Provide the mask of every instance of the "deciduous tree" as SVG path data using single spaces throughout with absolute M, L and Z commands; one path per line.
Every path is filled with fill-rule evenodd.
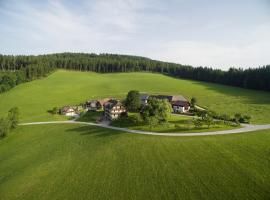
M 125 100 L 125 106 L 128 111 L 135 112 L 139 110 L 141 106 L 140 99 L 140 95 L 138 91 L 134 90 L 130 91 L 129 91 Z
M 16 128 L 19 122 L 19 109 L 16 107 L 14 107 L 10 109 L 8 113 L 8 118 L 10 125 L 10 126 L 12 129 Z
M 165 122 L 167 122 L 172 112 L 172 108 L 170 104 L 167 100 L 159 100 L 155 98 L 153 98 L 148 100 L 148 104 L 146 105 L 141 113 L 142 117 L 145 122 L 149 124 L 153 124 L 157 122 L 159 124 Z

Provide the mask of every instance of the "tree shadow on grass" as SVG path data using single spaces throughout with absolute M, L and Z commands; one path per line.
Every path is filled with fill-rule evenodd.
M 213 92 L 219 93 L 223 95 L 226 95 L 233 98 L 240 98 L 243 104 L 247 103 L 248 104 L 270 104 L 270 93 L 265 91 L 254 90 L 236 87 L 232 86 L 216 84 L 212 83 L 202 82 L 191 81 L 193 82 L 191 84 L 203 86 L 205 90 L 215 91 Z
M 65 130 L 68 132 L 73 132 L 78 133 L 83 136 L 92 135 L 90 136 L 99 137 L 110 137 L 122 134 L 124 132 L 108 129 L 99 127 L 91 126 L 82 126 L 78 127 Z
M 171 78 L 172 78 L 176 80 L 184 80 L 189 81 L 191 85 L 200 86 L 204 87 L 205 90 L 208 90 L 225 95 L 230 96 L 233 98 L 237 98 L 235 97 L 241 98 L 242 102 L 242 103 L 253 104 L 270 104 L 270 92 L 257 90 L 243 88 L 227 85 L 202 81 L 180 78 L 168 75 L 164 75 Z

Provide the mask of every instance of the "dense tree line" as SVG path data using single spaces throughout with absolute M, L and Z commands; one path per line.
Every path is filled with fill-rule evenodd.
M 33 80 L 47 76 L 50 72 L 54 71 L 55 68 L 49 66 L 45 64 L 37 63 L 39 64 L 30 64 L 25 67 L 22 67 L 18 69 L 12 69 L 8 68 L 1 71 L 0 72 L 0 93 L 7 91 L 12 88 L 19 84 L 24 82 Z
M 0 71 L 9 71 L 10 78 L 13 79 L 15 74 L 17 76 L 16 72 L 20 74 L 20 80 L 27 81 L 45 76 L 56 69 L 63 69 L 85 71 L 92 71 L 101 73 L 124 72 L 144 71 L 157 72 L 177 77 L 195 80 L 204 81 L 222 84 L 246 88 L 253 89 L 270 91 L 270 65 L 257 68 L 244 70 L 242 69 L 232 68 L 226 71 L 204 67 L 193 67 L 191 66 L 159 61 L 153 60 L 143 57 L 122 55 L 110 54 L 96 54 L 74 53 L 61 53 L 57 54 L 53 54 L 34 56 L 14 56 L 0 55 Z M 0 85 L 8 83 L 8 85 L 15 85 L 8 82 L 10 82 L 9 78 L 2 78 L 6 75 L 1 75 Z

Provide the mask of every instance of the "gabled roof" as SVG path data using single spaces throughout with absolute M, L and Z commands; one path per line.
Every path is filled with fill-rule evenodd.
M 110 100 L 104 104 L 104 107 L 108 109 L 110 109 L 114 107 L 115 106 L 122 106 L 122 103 L 118 100 L 112 99 Z
M 89 100 L 85 102 L 85 105 L 98 104 L 102 105 L 101 106 L 105 105 L 103 104 L 107 102 L 111 99 L 107 98 L 104 98 L 106 99 L 96 100 Z
M 155 96 L 152 96 L 158 99 L 166 99 L 170 102 L 177 101 L 184 101 L 188 102 L 188 100 L 184 97 L 181 95 L 159 95 Z
M 188 102 L 188 101 L 184 96 L 180 95 L 174 95 L 176 96 L 172 96 L 172 101 L 184 101 Z
M 171 102 L 172 106 L 178 106 L 185 107 L 189 107 L 190 105 L 191 104 L 187 101 L 173 101 Z
M 68 112 L 71 108 L 74 112 L 76 110 L 71 106 L 65 106 L 61 108 L 62 113 L 63 112 Z
M 104 99 L 98 100 L 98 101 L 102 106 L 111 99 L 107 98 L 106 98 Z

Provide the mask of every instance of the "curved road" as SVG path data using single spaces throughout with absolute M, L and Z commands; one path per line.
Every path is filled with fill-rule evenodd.
M 242 125 L 243 127 L 237 129 L 229 130 L 218 131 L 208 132 L 203 132 L 191 133 L 193 132 L 187 133 L 161 133 L 146 131 L 137 130 L 133 130 L 125 128 L 121 128 L 108 125 L 104 124 L 100 124 L 88 122 L 68 121 L 51 121 L 47 122 L 39 122 L 23 123 L 18 125 L 31 125 L 52 124 L 81 124 L 95 126 L 121 131 L 122 131 L 135 134 L 152 135 L 159 136 L 169 136 L 173 137 L 188 136 L 199 136 L 218 135 L 233 134 L 242 133 L 246 133 L 254 131 L 261 130 L 270 129 L 270 124 L 264 125 L 248 125 L 246 124 Z

